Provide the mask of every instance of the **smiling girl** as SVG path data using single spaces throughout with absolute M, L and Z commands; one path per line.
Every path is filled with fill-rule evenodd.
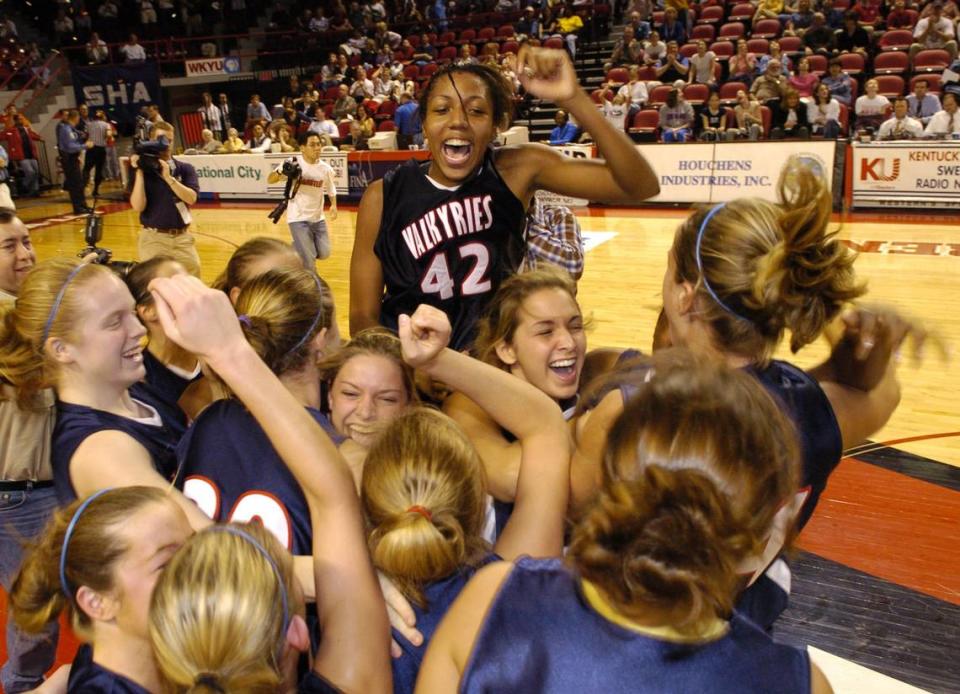
M 462 349 L 472 343 L 475 323 L 501 282 L 516 271 L 522 258 L 524 213 L 536 189 L 611 203 L 635 203 L 658 193 L 657 176 L 623 132 L 615 131 L 580 87 L 569 57 L 561 50 L 525 48 L 518 57 L 517 74 L 529 94 L 556 103 L 592 135 L 604 159 L 571 159 L 544 145 L 524 144 L 493 149 L 489 147 L 500 131 L 509 126 L 512 103 L 510 87 L 497 71 L 486 66 L 454 64 L 438 71 L 421 94 L 420 109 L 432 159 L 424 165 L 412 159 L 369 187 L 361 202 L 351 266 L 351 332 L 379 324 L 396 330 L 399 314 L 412 312 L 421 302 L 438 307 L 449 316 L 453 329 L 451 348 Z

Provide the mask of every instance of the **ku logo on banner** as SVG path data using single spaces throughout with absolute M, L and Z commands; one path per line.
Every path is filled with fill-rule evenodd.
M 861 159 L 860 176 L 861 181 L 874 180 L 872 181 L 891 182 L 897 180 L 900 174 L 900 158 L 894 159 L 888 173 L 888 160 L 881 158 L 870 159 L 864 158 Z

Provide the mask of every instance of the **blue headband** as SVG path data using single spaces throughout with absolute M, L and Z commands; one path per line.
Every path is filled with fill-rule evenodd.
M 107 492 L 113 490 L 113 488 L 104 488 L 94 493 L 88 497 L 82 502 L 73 515 L 66 529 L 60 555 L 59 570 L 59 575 L 62 589 L 65 596 L 69 599 L 73 598 L 66 576 L 66 567 L 67 551 L 70 540 L 77 524 L 82 514 L 93 501 Z
M 741 320 L 747 320 L 722 301 L 710 285 L 708 280 L 704 271 L 701 250 L 701 245 L 707 226 L 712 218 L 722 209 L 724 208 L 726 203 L 721 203 L 710 210 L 705 216 L 699 228 L 696 239 L 695 256 L 698 269 L 704 287 L 713 300 L 725 311 L 732 316 Z
M 303 346 L 313 333 L 320 321 L 323 314 L 323 288 L 319 276 L 314 273 L 313 277 L 316 283 L 318 291 L 320 295 L 320 307 L 310 327 L 296 345 L 287 352 L 285 356 L 293 354 Z
M 285 583 L 276 562 L 264 546 L 251 535 L 235 525 L 220 524 L 209 527 L 207 532 L 225 532 L 240 538 L 251 544 L 260 553 L 270 566 L 277 580 L 280 594 L 283 616 L 280 645 L 278 651 L 282 651 L 290 621 L 288 597 Z
M 78 265 L 69 273 L 57 294 L 51 308 L 43 329 L 41 345 L 41 349 L 49 337 L 50 330 L 58 312 L 66 291 L 72 281 L 85 264 Z

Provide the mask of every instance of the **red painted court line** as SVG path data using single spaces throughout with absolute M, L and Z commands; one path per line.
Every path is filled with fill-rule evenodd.
M 802 549 L 877 577 L 960 606 L 960 544 L 957 540 L 960 526 L 960 493 L 848 457 L 843 460 L 834 473 L 812 519 L 802 533 L 798 543 Z

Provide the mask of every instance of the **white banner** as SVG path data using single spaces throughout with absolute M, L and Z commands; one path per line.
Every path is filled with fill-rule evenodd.
M 193 59 L 185 61 L 185 72 L 188 77 L 209 75 L 214 74 L 234 74 L 240 72 L 240 59 L 234 56 L 229 56 L 225 58 L 216 57 L 216 58 Z
M 651 165 L 659 178 L 661 192 L 650 202 L 699 203 L 725 202 L 740 197 L 748 196 L 777 201 L 776 185 L 783 165 L 790 155 L 797 155 L 820 172 L 830 188 L 832 183 L 835 151 L 835 141 L 815 141 L 754 142 L 748 141 L 682 144 L 645 144 L 636 146 Z
M 285 179 L 274 185 L 267 185 L 267 177 L 283 160 L 296 155 L 276 153 L 250 153 L 246 154 L 180 155 L 176 157 L 194 166 L 197 172 L 201 193 L 215 193 L 224 198 L 281 198 L 284 189 Z M 347 195 L 349 183 L 346 152 L 320 154 L 321 158 L 333 168 L 338 195 Z
M 535 195 L 542 204 L 571 207 L 584 207 L 588 205 L 589 201 L 585 199 L 564 196 L 550 191 L 538 190 Z M 593 145 L 587 145 L 569 144 L 561 146 L 554 146 L 553 149 L 557 150 L 566 156 L 574 158 L 593 158 Z
M 851 172 L 852 198 L 854 206 L 888 206 L 960 207 L 960 141 L 943 141 L 939 142 L 906 142 L 854 143 L 852 147 L 852 165 Z

